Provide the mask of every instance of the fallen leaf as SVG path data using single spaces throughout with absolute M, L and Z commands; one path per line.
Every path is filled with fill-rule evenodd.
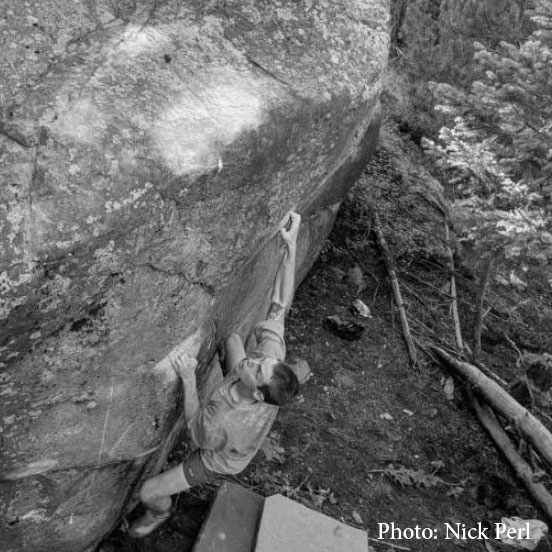
M 461 486 L 456 486 L 449 489 L 446 493 L 446 495 L 454 499 L 458 499 L 464 492 L 464 488 Z
M 451 290 L 451 287 L 450 282 L 446 282 L 444 285 L 439 288 L 438 288 L 441 293 L 447 295 L 445 294 L 450 294 Z
M 279 445 L 275 439 L 269 436 L 262 442 L 261 449 L 265 455 L 267 462 L 274 461 L 281 464 L 285 461 L 284 455 L 285 451 L 284 448 Z
M 383 473 L 389 479 L 403 488 L 408 486 L 419 487 L 432 487 L 441 483 L 441 479 L 433 474 L 428 474 L 419 469 L 415 470 L 400 466 L 396 468 L 391 464 L 389 464 Z
M 519 278 L 514 272 L 515 271 L 511 270 L 509 278 L 509 282 L 513 285 L 522 290 L 528 287 L 528 284 L 524 281 Z
M 369 308 L 364 302 L 359 299 L 356 299 L 353 303 L 353 311 L 360 316 L 364 318 L 372 318 L 372 315 Z
M 454 398 L 454 382 L 452 377 L 448 377 L 450 378 L 447 378 L 444 385 L 443 390 L 447 399 L 447 400 L 452 401 Z
M 339 281 L 343 279 L 345 277 L 346 273 L 342 270 L 337 267 L 333 266 L 332 265 L 331 270 L 332 272 L 337 281 Z
M 353 511 L 351 515 L 355 522 L 359 524 L 363 524 L 363 520 L 359 513 L 357 511 Z
M 388 420 L 392 420 L 394 419 L 388 412 L 380 414 L 380 418 L 383 419 Z
M 503 529 L 500 534 L 497 533 L 497 539 L 503 543 L 519 550 L 535 550 L 541 541 L 548 534 L 548 528 L 547 524 L 540 520 L 534 519 L 524 519 L 517 517 L 502 517 L 501 522 Z
M 356 265 L 348 271 L 348 276 L 350 283 L 357 287 L 357 293 L 359 293 L 365 289 L 366 285 L 363 273 L 361 269 L 358 265 Z

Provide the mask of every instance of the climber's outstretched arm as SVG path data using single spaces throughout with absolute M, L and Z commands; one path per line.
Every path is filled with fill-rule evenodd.
M 269 319 L 278 319 L 283 320 L 292 303 L 295 281 L 295 269 L 296 261 L 297 239 L 301 218 L 299 214 L 291 212 L 289 218 L 290 227 L 287 231 L 285 227 L 280 230 L 280 235 L 284 241 L 285 247 L 284 256 L 276 274 L 270 306 L 267 317 Z

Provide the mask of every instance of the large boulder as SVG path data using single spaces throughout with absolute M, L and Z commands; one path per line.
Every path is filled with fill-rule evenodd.
M 246 337 L 251 327 L 264 313 L 282 249 L 276 232 L 286 212 L 293 208 L 304 215 L 299 247 L 299 279 L 308 271 L 330 230 L 340 200 L 361 170 L 376 140 L 379 120 L 378 94 L 387 56 L 387 1 L 274 0 L 32 0 L 28 2 L 4 2 L 1 31 L 0 134 L 0 393 L 1 399 L 0 540 L 2 551 L 90 551 L 113 526 L 144 476 L 162 465 L 181 425 L 180 386 L 165 357 L 177 347 L 199 358 L 202 379 L 219 339 L 233 328 Z

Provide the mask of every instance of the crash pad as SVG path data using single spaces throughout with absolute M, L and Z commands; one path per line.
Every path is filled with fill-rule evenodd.
M 281 495 L 275 495 L 265 499 L 263 511 L 259 527 L 255 552 L 368 552 L 368 541 L 366 532 L 347 525 Z
M 220 488 L 213 503 L 212 507 L 203 525 L 192 552 L 253 552 L 258 522 L 261 514 L 264 498 L 238 485 L 225 481 Z

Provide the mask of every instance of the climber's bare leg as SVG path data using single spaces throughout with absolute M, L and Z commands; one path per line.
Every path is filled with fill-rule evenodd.
M 174 494 L 188 490 L 190 486 L 184 474 L 182 464 L 179 465 L 145 481 L 140 492 L 140 499 L 146 507 L 146 512 L 132 524 L 129 530 L 130 534 L 135 537 L 143 537 L 149 534 L 160 525 L 169 518 L 172 502 L 170 496 Z
M 179 465 L 149 479 L 145 482 L 140 492 L 140 497 L 143 503 L 150 509 L 157 512 L 165 512 L 169 510 L 172 502 L 169 496 L 188 490 L 190 486 L 184 475 L 183 469 L 181 463 Z

